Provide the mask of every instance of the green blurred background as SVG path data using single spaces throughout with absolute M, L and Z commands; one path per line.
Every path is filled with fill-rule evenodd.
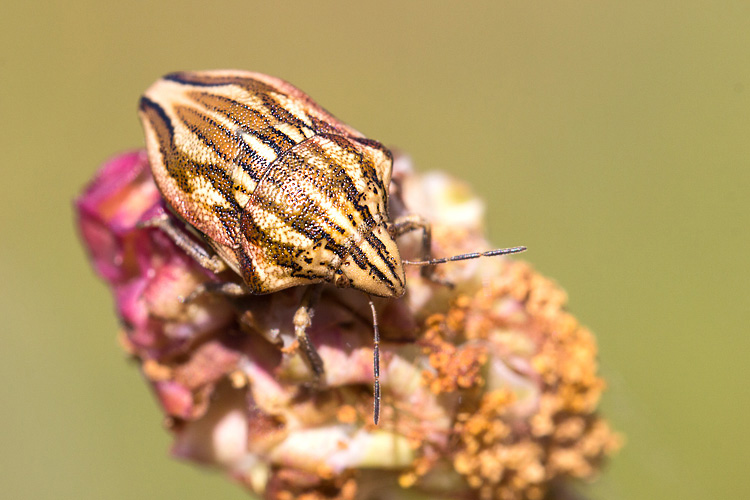
M 441 169 L 465 177 L 487 201 L 488 230 L 496 245 L 528 244 L 526 259 L 569 291 L 571 310 L 599 336 L 601 371 L 610 383 L 602 409 L 628 443 L 588 493 L 594 499 L 681 498 L 750 498 L 749 456 L 750 306 L 750 1 L 611 2 L 330 2 L 103 2 L 76 0 L 69 2 L 8 2 L 3 6 L 0 54 L 2 133 L 0 308 L 4 329 L 0 354 L 0 498 L 17 499 L 247 498 L 244 492 L 218 475 L 191 468 L 166 457 L 170 440 L 151 395 L 116 343 L 117 324 L 108 290 L 91 272 L 74 229 L 71 201 L 103 161 L 118 152 L 143 146 L 135 108 L 140 93 L 161 74 L 178 69 L 241 68 L 268 73 L 292 81 L 341 118 L 373 138 L 411 153 L 419 169 Z

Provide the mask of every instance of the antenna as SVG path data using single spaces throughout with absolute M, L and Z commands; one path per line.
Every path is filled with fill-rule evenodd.
M 375 425 L 378 425 L 380 413 L 380 403 L 381 395 L 379 379 L 379 373 L 380 365 L 379 361 L 380 357 L 379 348 L 380 337 L 375 306 L 371 297 L 367 295 L 368 300 L 372 313 L 373 320 L 374 338 L 373 363 L 374 385 L 373 419 Z
M 476 252 L 457 255 L 449 257 L 424 260 L 402 260 L 403 264 L 420 266 L 433 265 L 457 261 L 468 260 L 483 257 L 488 257 L 518 253 L 528 250 L 527 247 L 523 246 L 516 247 L 497 249 L 481 252 Z

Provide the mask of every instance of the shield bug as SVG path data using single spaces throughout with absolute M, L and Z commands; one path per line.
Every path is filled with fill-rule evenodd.
M 285 81 L 262 74 L 232 70 L 213 71 L 172 73 L 155 82 L 142 96 L 139 107 L 153 176 L 170 210 L 204 238 L 214 255 L 192 240 L 166 216 L 150 222 L 163 230 L 182 248 L 207 268 L 217 272 L 229 268 L 241 278 L 241 283 L 227 283 L 217 288 L 228 294 L 266 294 L 294 286 L 328 283 L 382 297 L 397 298 L 405 293 L 404 264 L 423 265 L 423 273 L 429 277 L 434 265 L 444 262 L 520 252 L 524 246 L 436 259 L 430 259 L 430 225 L 419 217 L 411 216 L 392 221 L 388 216 L 388 192 L 391 179 L 392 155 L 388 149 L 333 117 L 301 91 Z M 315 295 L 311 286 L 294 318 L 295 332 L 313 372 L 319 377 L 325 372 L 322 361 L 305 333 Z M 423 260 L 403 262 L 394 238 L 412 230 L 422 230 Z M 374 331 L 374 421 L 379 419 L 379 336 L 374 305 L 370 299 Z

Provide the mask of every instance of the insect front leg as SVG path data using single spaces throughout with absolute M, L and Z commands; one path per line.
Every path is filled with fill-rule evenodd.
M 314 306 L 321 294 L 321 287 L 312 285 L 307 287 L 303 295 L 301 303 L 299 307 L 295 313 L 293 322 L 296 337 L 302 350 L 302 354 L 310 368 L 314 374 L 316 384 L 319 384 L 325 373 L 323 362 L 319 354 L 307 335 L 307 330 L 311 324 Z
M 139 224 L 139 227 L 154 227 L 159 229 L 167 235 L 175 244 L 203 267 L 215 273 L 219 273 L 224 271 L 228 268 L 226 264 L 218 255 L 210 255 L 203 247 L 188 236 L 184 230 L 176 226 L 170 216 L 165 213 L 160 215 Z
M 211 255 L 188 235 L 185 230 L 176 225 L 171 217 L 167 214 L 162 214 L 139 224 L 140 227 L 154 227 L 159 229 L 163 232 L 182 250 L 203 267 L 216 274 L 223 272 L 229 268 L 224 260 L 217 255 Z M 184 303 L 188 303 L 205 293 L 211 293 L 233 297 L 245 296 L 253 292 L 246 287 L 234 282 L 209 282 L 198 285 L 195 290 L 186 297 L 181 299 Z
M 396 219 L 388 228 L 391 235 L 395 238 L 409 232 L 422 229 L 422 236 L 420 260 L 424 261 L 428 261 L 432 259 L 431 244 L 432 239 L 431 230 L 431 223 L 420 216 L 412 214 L 403 216 Z M 423 265 L 420 271 L 422 277 L 433 282 L 451 287 L 454 285 L 449 281 L 435 276 L 436 264 Z

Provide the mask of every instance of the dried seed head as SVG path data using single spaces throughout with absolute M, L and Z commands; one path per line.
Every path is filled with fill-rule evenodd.
M 381 334 L 383 411 L 379 427 L 371 425 L 372 333 L 369 307 L 365 295 L 333 286 L 325 287 L 308 332 L 325 365 L 325 383 L 314 387 L 308 366 L 302 361 L 292 324 L 304 287 L 237 299 L 206 294 L 189 303 L 180 301 L 202 284 L 224 280 L 200 267 L 159 230 L 137 226 L 164 210 L 144 152 L 123 155 L 104 166 L 77 202 L 80 230 L 95 269 L 111 287 L 123 326 L 123 342 L 153 387 L 175 438 L 173 453 L 181 458 L 218 466 L 265 498 L 402 498 L 408 492 L 432 498 L 535 499 L 564 484 L 566 478 L 593 478 L 603 459 L 618 447 L 618 439 L 595 409 L 605 383 L 596 375 L 596 348 L 593 336 L 565 311 L 565 292 L 522 262 L 505 259 L 479 259 L 439 266 L 440 276 L 456 284 L 451 289 L 422 278 L 419 268 L 406 268 L 407 293 L 397 300 L 376 299 Z M 416 212 L 432 221 L 434 255 L 454 255 L 488 247 L 482 236 L 482 204 L 458 181 L 439 174 L 416 175 L 404 157 L 396 157 L 391 188 L 391 217 Z M 420 236 L 410 233 L 396 239 L 404 258 L 419 259 Z

